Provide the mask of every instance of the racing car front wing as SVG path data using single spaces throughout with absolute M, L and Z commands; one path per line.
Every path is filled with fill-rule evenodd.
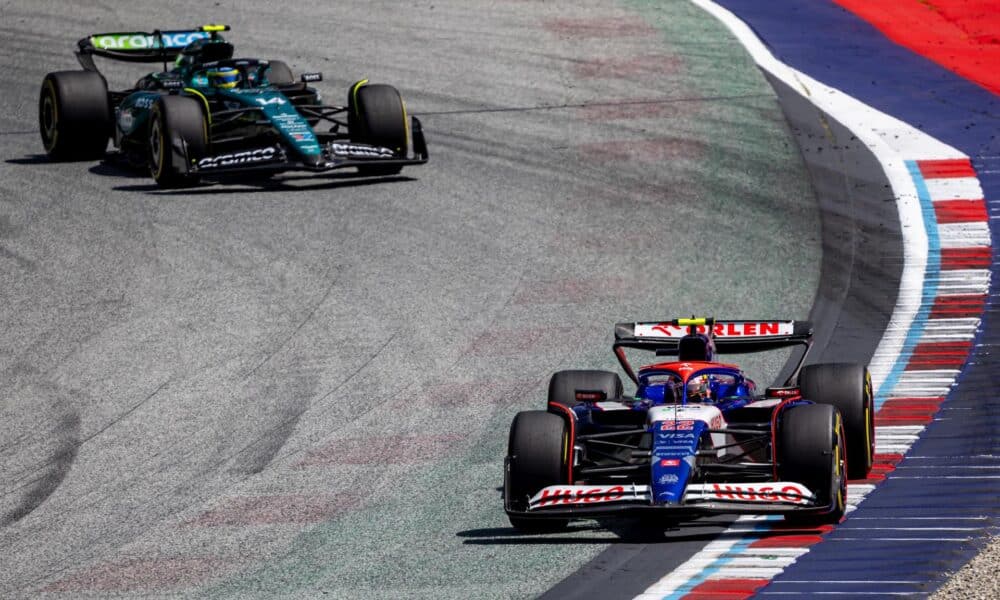
M 565 485 L 549 486 L 541 490 L 530 499 L 526 510 L 514 510 L 510 505 L 509 499 L 505 497 L 505 510 L 509 514 L 521 517 L 554 518 L 583 518 L 625 513 L 641 513 L 651 511 L 671 512 L 679 517 L 712 514 L 758 514 L 821 513 L 828 511 L 832 507 L 818 504 L 816 495 L 803 485 L 795 482 L 769 482 L 765 483 L 713 483 L 688 485 L 679 504 L 652 504 L 650 486 L 633 484 L 613 485 Z
M 172 140 L 171 149 L 175 154 L 176 164 L 186 164 L 188 175 L 209 177 L 219 175 L 229 175 L 254 171 L 299 171 L 322 172 L 352 167 L 385 167 L 419 165 L 428 162 L 427 146 L 419 119 L 411 116 L 412 156 L 399 157 L 387 148 L 362 143 L 333 141 L 323 145 L 319 155 L 302 156 L 279 144 L 196 158 L 189 157 L 186 145 L 179 139 Z

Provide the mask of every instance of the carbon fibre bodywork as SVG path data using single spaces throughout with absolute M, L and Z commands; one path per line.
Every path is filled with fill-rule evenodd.
M 179 136 L 170 136 L 162 151 L 171 153 L 173 165 L 183 165 L 182 174 L 194 179 L 257 171 L 278 172 L 295 170 L 317 172 L 350 167 L 379 168 L 388 173 L 398 172 L 401 166 L 423 164 L 429 158 L 420 121 L 407 115 L 401 100 L 398 119 L 407 139 L 391 147 L 361 139 L 351 128 L 356 122 L 349 113 L 349 106 L 323 104 L 321 94 L 311 83 L 323 80 L 320 73 L 306 73 L 296 82 L 284 62 L 250 58 L 231 58 L 232 46 L 218 35 L 227 26 L 205 26 L 199 29 L 94 35 L 78 41 L 77 57 L 86 71 L 98 72 L 94 56 L 129 62 L 163 62 L 163 69 L 140 78 L 132 88 L 108 93 L 113 126 L 109 136 L 117 153 L 135 167 L 149 164 L 152 143 L 150 125 L 154 107 L 165 95 L 192 98 L 202 109 L 204 120 L 204 141 L 196 152 Z M 224 86 L 215 85 L 214 74 L 224 71 L 234 73 L 233 82 Z M 223 46 L 223 53 L 197 52 Z M 356 97 L 360 81 L 351 91 Z
M 837 412 L 829 476 L 805 480 L 783 460 L 789 451 L 780 442 L 787 414 L 816 403 L 803 397 L 793 377 L 783 387 L 769 388 L 762 394 L 737 366 L 712 360 L 712 355 L 656 363 L 633 370 L 621 349 L 634 348 L 675 355 L 686 332 L 685 321 L 669 323 L 617 324 L 614 350 L 637 387 L 634 396 L 608 397 L 605 391 L 578 388 L 569 402 L 551 397 L 546 409 L 564 419 L 564 471 L 558 481 L 527 492 L 515 485 L 519 456 L 510 451 L 505 461 L 504 508 L 513 521 L 604 517 L 614 515 L 657 515 L 668 520 L 678 521 L 711 514 L 781 514 L 821 520 L 842 516 L 847 480 L 844 430 Z M 701 321 L 701 336 L 716 339 L 720 350 L 761 351 L 795 345 L 808 347 L 813 329 L 809 323 L 786 321 Z

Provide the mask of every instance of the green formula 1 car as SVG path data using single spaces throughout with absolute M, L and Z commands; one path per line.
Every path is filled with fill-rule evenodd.
M 77 56 L 84 70 L 51 72 L 43 80 L 39 101 L 39 124 L 44 149 L 50 158 L 60 160 L 105 158 L 109 138 L 120 156 L 136 167 L 147 167 L 159 186 L 172 187 L 249 171 L 271 173 L 295 170 L 321 172 L 355 166 L 361 175 L 380 176 L 398 174 L 403 166 L 426 163 L 428 154 L 419 119 L 409 116 L 396 88 L 361 80 L 349 88 L 346 106 L 322 105 L 320 93 L 309 84 L 323 80 L 321 73 L 304 73 L 296 80 L 287 64 L 277 60 L 235 59 L 233 47 L 220 33 L 229 29 L 228 25 L 208 25 L 187 30 L 98 34 L 79 40 Z M 94 56 L 129 62 L 162 62 L 163 70 L 143 76 L 127 91 L 109 91 L 106 80 L 94 64 Z

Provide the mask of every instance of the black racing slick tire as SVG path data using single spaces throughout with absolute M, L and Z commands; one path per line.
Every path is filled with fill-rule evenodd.
M 845 433 L 840 414 L 834 406 L 821 404 L 805 404 L 789 408 L 780 415 L 775 438 L 775 447 L 778 480 L 802 483 L 816 494 L 818 503 L 832 508 L 823 514 L 789 514 L 785 517 L 787 521 L 806 524 L 836 524 L 842 519 L 846 511 L 847 490 Z
M 169 95 L 161 97 L 153 106 L 150 117 L 149 132 L 149 146 L 150 174 L 160 187 L 169 188 L 193 184 L 198 180 L 188 174 L 188 165 L 183 164 L 186 159 L 189 163 L 207 154 L 207 122 L 201 103 L 193 98 Z
M 568 483 L 568 461 L 573 460 L 569 428 L 562 417 L 543 411 L 525 411 L 517 414 L 512 423 L 509 438 L 507 479 L 505 486 L 509 505 L 516 510 L 526 510 L 528 500 L 539 491 L 548 486 Z M 536 533 L 560 530 L 567 525 L 568 519 L 544 519 L 528 518 L 509 515 L 510 524 L 520 531 Z
M 62 71 L 47 74 L 43 80 L 39 97 L 39 128 L 44 149 L 49 158 L 55 160 L 97 160 L 104 156 L 112 132 L 113 122 L 111 106 L 106 81 L 100 74 L 92 71 Z
M 279 86 L 286 86 L 296 83 L 294 75 L 290 67 L 285 62 L 278 60 L 268 60 L 269 65 L 265 75 L 270 85 Z
M 548 403 L 561 405 L 570 408 L 581 403 L 576 398 L 577 390 L 604 392 L 606 399 L 612 399 L 621 398 L 623 394 L 623 387 L 621 379 L 616 373 L 599 370 L 566 370 L 555 373 L 550 380 L 548 391 Z
M 848 476 L 853 479 L 865 479 L 874 464 L 874 403 L 870 373 L 865 366 L 851 363 L 805 365 L 798 377 L 802 397 L 817 403 L 835 406 L 842 415 L 847 440 Z
M 383 84 L 368 84 L 365 79 L 352 85 L 348 97 L 348 131 L 351 141 L 387 148 L 400 158 L 406 157 L 409 139 L 408 116 L 402 99 L 398 91 L 392 86 Z M 372 165 L 359 167 L 359 172 L 366 175 L 387 175 L 398 174 L 403 167 L 399 165 Z

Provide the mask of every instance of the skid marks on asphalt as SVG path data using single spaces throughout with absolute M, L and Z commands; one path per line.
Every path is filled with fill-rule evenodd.
M 546 19 L 542 22 L 542 26 L 546 32 L 560 36 L 577 40 L 586 39 L 631 38 L 642 36 L 653 36 L 658 33 L 650 24 L 638 17 L 618 17 L 616 18 L 556 18 Z
M 409 464 L 433 461 L 448 453 L 452 446 L 462 440 L 462 436 L 455 434 L 441 435 L 391 435 L 372 438 L 368 436 L 340 439 L 332 441 L 322 447 L 309 451 L 303 459 L 294 465 L 299 468 L 321 466 L 344 465 L 364 465 Z
M 350 493 L 337 493 L 333 494 L 294 494 L 263 496 L 251 496 L 228 498 L 184 524 L 188 526 L 213 527 L 294 524 L 311 524 L 330 520 L 346 512 L 360 507 L 362 500 L 361 495 Z
M 645 97 L 647 98 L 620 98 L 597 102 L 578 108 L 575 115 L 582 120 L 595 122 L 616 121 L 622 121 L 636 119 L 680 119 L 689 117 L 697 112 L 699 100 L 695 99 L 678 98 L 674 99 L 665 98 Z
M 621 300 L 637 285 L 633 279 L 622 277 L 584 277 L 553 280 L 522 282 L 514 296 L 513 303 L 517 305 L 548 304 L 579 304 L 596 301 Z
M 73 593 L 96 592 L 134 592 L 175 589 L 195 586 L 231 573 L 239 569 L 240 563 L 232 559 L 208 556 L 188 557 L 132 558 L 114 561 L 103 562 L 52 583 L 40 591 L 47 592 L 68 592 Z
M 578 147 L 580 157 L 588 161 L 604 163 L 609 162 L 639 162 L 649 164 L 660 164 L 681 161 L 700 161 L 707 153 L 707 148 L 703 143 L 695 140 L 673 137 L 664 137 L 653 139 L 625 140 L 613 140 L 583 144 Z
M 573 64 L 572 69 L 574 76 L 581 78 L 601 78 L 632 79 L 640 77 L 668 77 L 675 74 L 683 68 L 683 60 L 678 56 L 666 54 L 647 54 L 643 55 L 621 58 L 602 58 L 579 61 Z

